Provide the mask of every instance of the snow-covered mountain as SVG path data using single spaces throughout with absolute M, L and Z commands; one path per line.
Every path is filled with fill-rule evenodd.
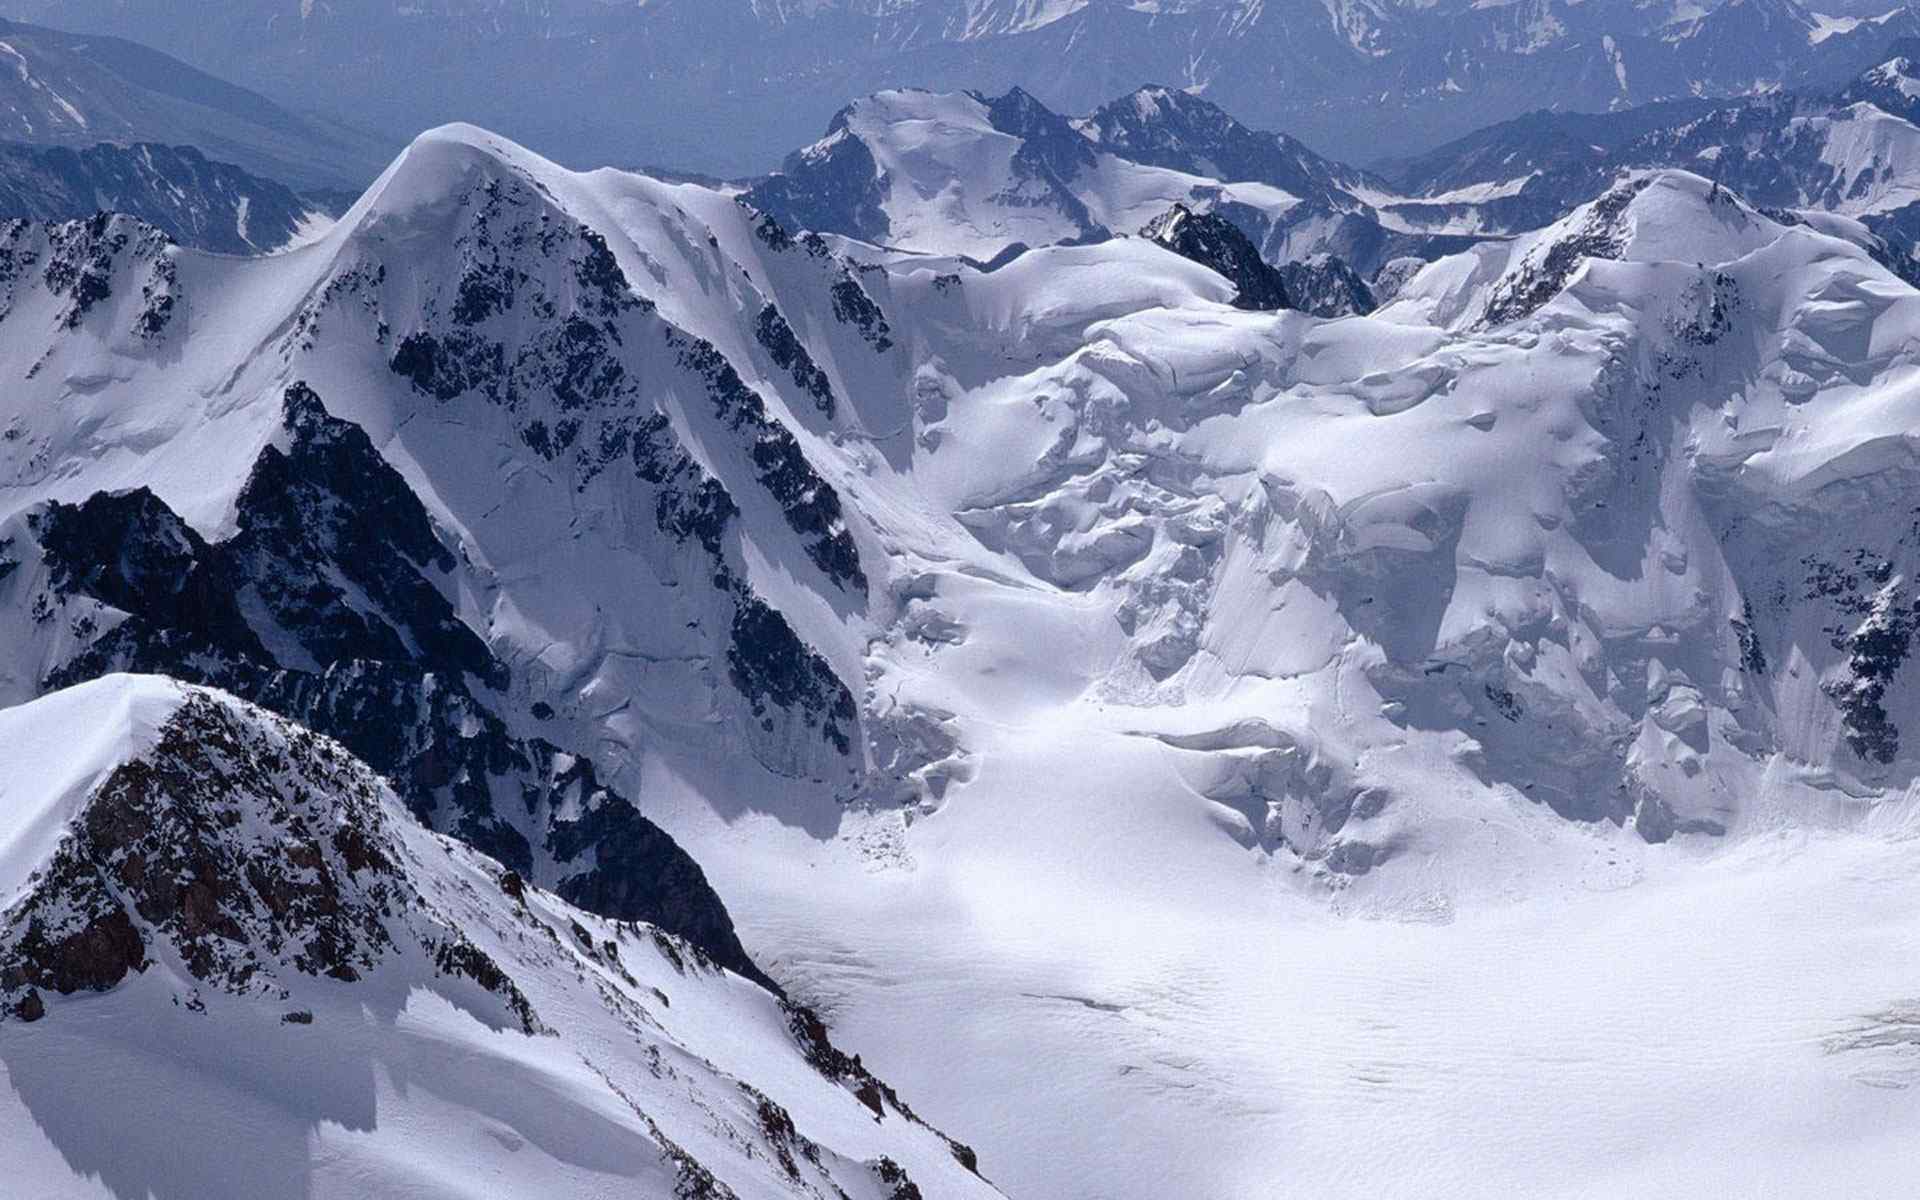
M 1899 275 L 1914 276 L 1920 182 L 1905 168 L 1920 141 L 1900 90 L 1912 60 L 1900 55 L 1869 71 L 1840 96 L 1773 96 L 1736 102 L 1683 102 L 1603 116 L 1537 115 L 1494 127 L 1399 168 L 1397 183 L 1318 157 L 1284 135 L 1256 132 L 1202 98 L 1157 87 L 1143 88 L 1079 120 L 1060 117 L 1020 90 L 999 98 L 911 91 L 879 93 L 844 109 L 823 139 L 789 156 L 782 169 L 747 190 L 746 201 L 791 226 L 841 235 L 903 251 L 994 263 L 1034 245 L 1068 244 L 1139 232 L 1177 210 L 1226 219 L 1255 242 L 1263 259 L 1283 271 L 1317 270 L 1325 280 L 1302 278 L 1303 294 L 1325 294 L 1312 308 L 1323 315 L 1364 310 L 1372 303 L 1372 282 L 1389 264 L 1428 261 L 1549 225 L 1611 186 L 1626 172 L 1658 168 L 1696 169 L 1792 221 L 1810 221 L 1869 250 Z
M 612 921 L 574 908 L 465 846 L 420 829 L 382 779 L 337 744 L 225 695 L 150 677 L 111 675 L 0 713 L 0 903 L 0 1137 L 14 1194 L 38 1196 L 497 1197 L 505 1195 L 862 1198 L 998 1196 L 973 1170 L 973 1154 L 919 1121 L 899 1095 L 827 1041 L 815 1016 L 723 971 L 695 947 L 646 924 Z
M 1074 123 L 1022 98 L 890 92 L 849 110 L 777 193 L 566 169 L 471 125 L 423 134 L 323 238 L 249 260 L 186 251 L 127 218 L 8 230 L 0 272 L 0 702 L 22 704 L 127 669 L 212 685 L 339 742 L 435 832 L 463 838 L 564 907 L 653 924 L 812 1009 L 932 1124 L 975 1146 L 996 1185 L 1032 1197 L 1887 1192 L 1914 1161 L 1912 970 L 1919 921 L 1913 480 L 1920 297 L 1838 218 L 1783 218 L 1693 171 L 1632 171 L 1538 229 L 1388 271 L 1339 317 L 1237 304 L 1264 275 L 1190 202 L 1198 185 L 1289 213 L 1308 183 L 1205 178 L 1221 152 Z M 944 1196 L 890 1146 L 818 1132 L 780 1095 L 843 1189 L 881 1152 Z M 550 1024 L 540 987 L 594 996 L 553 961 L 512 979 Z M 1380 217 L 1373 183 L 1328 165 L 1315 178 Z M 1319 306 L 1342 277 L 1324 264 L 1278 289 Z M 310 1166 L 363 1114 L 285 1152 Z M 115 998 L 47 1001 L 46 1029 Z M 479 1142 L 497 1127 L 456 1114 L 443 1125 Z M 468 880 L 494 906 L 498 867 Z M 945 1143 L 909 1128 L 931 1164 Z
M 1920 144 L 1912 93 L 1920 92 L 1920 42 L 1900 42 L 1890 57 L 1835 93 L 1784 94 L 1726 102 L 1680 102 L 1603 115 L 1537 114 L 1487 129 L 1402 166 L 1396 178 L 1404 199 L 1382 205 L 1387 218 L 1420 226 L 1437 221 L 1451 228 L 1465 222 L 1492 234 L 1525 231 L 1557 219 L 1625 172 L 1668 166 L 1699 171 L 1757 204 L 1801 214 L 1800 219 L 1838 218 L 1865 227 L 1850 235 L 1866 244 L 1881 238 L 1903 265 L 1920 235 L 1920 179 L 1913 166 Z
M 1029 89 L 1059 112 L 1084 112 L 1145 79 L 1196 90 L 1259 127 L 1284 128 L 1336 158 L 1364 161 L 1411 153 L 1542 106 L 1591 112 L 1687 96 L 1731 96 L 1844 79 L 1882 59 L 1893 38 L 1920 32 L 1909 10 L 1890 4 L 1866 13 L 1790 0 L 1525 0 L 1509 4 L 1464 0 L 651 0 L 639 5 L 590 0 L 318 0 L 199 0 L 186 20 L 178 4 L 131 4 L 123 0 L 7 0 L 4 12 L 77 30 L 132 37 L 305 108 L 342 113 L 374 128 L 411 129 L 450 119 L 480 120 L 578 165 L 659 163 L 735 175 L 758 171 L 818 128 L 850 96 L 911 84 L 941 91 Z
M 788 156 L 781 170 L 755 183 L 745 201 L 793 228 L 837 234 L 920 254 L 963 256 L 987 263 L 1030 247 L 1136 234 L 1177 207 L 1228 218 L 1255 242 L 1268 262 L 1279 265 L 1325 253 L 1342 254 L 1368 276 L 1393 257 L 1429 257 L 1471 244 L 1446 224 L 1455 213 L 1426 208 L 1369 174 L 1320 157 L 1285 135 L 1255 131 L 1200 96 L 1151 85 L 1108 103 L 1084 118 L 1061 117 L 1018 88 L 994 99 L 974 93 L 886 91 L 856 102 L 837 115 L 823 138 Z M 1383 221 L 1379 203 L 1432 215 L 1433 231 L 1408 231 L 1405 219 Z

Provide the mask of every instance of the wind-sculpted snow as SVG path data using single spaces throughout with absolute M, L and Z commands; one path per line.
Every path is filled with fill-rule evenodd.
M 112 676 L 0 714 L 0 753 L 34 769 L 8 777 L 0 825 L 0 1070 L 9 1080 L 0 1135 L 15 1183 L 36 1195 L 291 1196 L 420 1190 L 439 1196 L 524 1195 L 537 1186 L 584 1196 L 992 1196 L 971 1150 L 923 1124 L 897 1093 L 829 1041 L 816 1016 L 725 972 L 697 947 L 652 926 L 605 919 L 573 908 L 490 860 L 415 826 L 381 778 L 336 743 L 225 695 L 150 677 Z

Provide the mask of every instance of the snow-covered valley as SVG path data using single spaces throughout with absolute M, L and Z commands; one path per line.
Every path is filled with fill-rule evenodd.
M 233 1185 L 217 1160 L 167 1175 L 159 1141 L 117 1161 L 57 1061 L 125 1074 L 130 1120 L 187 1075 L 312 1195 L 888 1195 L 887 1159 L 926 1197 L 1398 1196 L 1897 1195 L 1920 1160 L 1920 767 L 1919 564 L 1920 297 L 1873 239 L 1836 217 L 1763 211 L 1709 177 L 1636 169 L 1538 229 L 1407 262 L 1373 314 L 1324 319 L 1288 307 L 1243 238 L 1134 235 L 1187 202 L 1374 207 L 1367 179 L 1228 129 L 1264 181 L 1193 148 L 1209 111 L 1148 94 L 1074 126 L 1011 97 L 888 95 L 855 108 L 778 183 L 746 192 L 608 170 L 577 174 L 471 125 L 424 134 L 329 232 L 283 254 L 242 260 L 182 250 L 127 218 L 7 229 L 0 255 L 0 701 L 0 756 L 49 765 L 0 811 L 0 935 L 31 928 L 31 886 L 124 746 L 64 745 L 48 729 L 115 728 L 126 694 L 171 713 L 162 673 L 239 696 L 201 701 L 265 731 L 308 725 L 370 782 L 420 897 L 377 986 L 281 963 L 273 992 L 196 965 L 193 937 L 146 910 L 114 858 L 96 876 L 162 948 L 114 975 L 0 974 L 5 1149 L 46 1195 L 201 1195 Z M 369 1064 L 336 1094 L 250 1124 L 236 1095 L 298 1091 L 284 1065 L 212 1070 L 234 1032 Z M 454 929 L 488 952 L 558 1040 L 464 1014 L 433 954 Z M 871 1109 L 859 1075 L 819 1066 L 768 987 L 807 1007 L 908 1106 Z M 675 1088 L 647 1070 L 644 983 L 673 997 L 655 1016 L 689 1058 Z M 516 959 L 507 931 L 530 912 L 593 935 Z M 820 1157 L 783 1169 L 784 1134 L 735 1082 L 775 1097 Z M 406 1139 L 483 1150 L 415 1170 Z M 678 979 L 664 945 L 692 947 L 722 967 Z M 669 1143 L 731 1190 L 689 1192 Z M 597 946 L 661 927 L 614 963 Z

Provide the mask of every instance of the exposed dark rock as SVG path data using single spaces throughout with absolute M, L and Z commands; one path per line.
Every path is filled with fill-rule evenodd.
M 1305 260 L 1280 265 L 1279 271 L 1287 296 L 1294 307 L 1317 316 L 1334 317 L 1369 314 L 1377 305 L 1368 283 L 1343 260 L 1330 254 L 1320 254 Z
M 880 1181 L 891 1189 L 887 1200 L 923 1200 L 923 1193 L 902 1168 L 890 1158 L 882 1157 L 874 1165 L 874 1173 Z
M 237 994 L 253 992 L 285 970 L 349 981 L 360 977 L 393 947 L 387 923 L 402 877 L 384 848 L 348 853 L 347 828 L 382 846 L 385 825 L 375 802 L 377 780 L 332 743 L 291 726 L 271 730 L 238 717 L 228 704 L 193 694 L 167 723 L 152 752 L 120 766 L 99 784 L 24 901 L 8 912 L 0 943 L 0 970 L 6 978 L 60 992 L 105 991 L 147 965 L 149 939 L 161 938 L 196 980 Z
M 792 433 L 769 414 L 763 399 L 742 381 L 733 367 L 715 347 L 702 340 L 671 333 L 670 343 L 678 347 L 681 365 L 703 377 L 716 414 L 732 430 L 750 437 L 750 455 L 760 482 L 777 502 L 789 526 L 804 538 L 807 556 L 835 583 L 864 597 L 868 583 L 846 524 L 838 494 L 815 470 Z
M 811 1009 L 790 1000 L 782 1000 L 789 1030 L 811 1066 L 825 1076 L 846 1087 L 880 1119 L 889 1107 L 901 1117 L 930 1129 L 946 1143 L 956 1160 L 978 1175 L 978 1160 L 974 1150 L 925 1124 L 892 1088 L 866 1068 L 858 1055 L 849 1056 L 833 1045 L 824 1021 Z
M 1653 181 L 1653 176 L 1642 176 L 1623 182 L 1594 202 L 1578 226 L 1550 244 L 1537 261 L 1530 261 L 1498 283 L 1479 325 L 1492 328 L 1532 315 L 1562 291 L 1587 258 L 1616 259 L 1626 248 L 1626 232 L 1618 223 L 1634 199 Z
M 293 238 L 314 206 L 280 183 L 207 158 L 195 147 L 143 143 L 120 145 L 105 142 L 82 148 L 0 143 L 0 217 L 50 222 L 85 221 L 105 209 L 149 224 L 180 244 L 228 254 L 253 254 L 281 247 Z
M 130 217 L 99 213 L 89 218 L 53 224 L 16 220 L 0 228 L 0 320 L 4 320 L 13 307 L 17 286 L 36 272 L 49 292 L 66 302 L 57 319 L 63 329 L 77 329 L 96 307 L 113 296 L 114 280 L 123 276 L 140 276 L 143 301 L 129 331 L 144 339 L 158 338 L 170 324 L 178 299 L 172 243 L 162 231 Z
M 1753 603 L 1749 600 L 1744 603 L 1742 618 L 1731 619 L 1729 623 L 1738 639 L 1742 670 L 1757 677 L 1765 677 L 1768 670 L 1767 660 L 1757 632 Z
M 1206 267 L 1226 278 L 1238 290 L 1233 304 L 1238 308 L 1256 311 L 1273 311 L 1290 307 L 1286 286 L 1280 272 L 1263 260 L 1254 244 L 1230 221 L 1214 213 L 1196 213 L 1183 204 L 1178 204 L 1141 230 L 1141 236 Z
M 526 875 L 541 865 L 569 895 L 618 919 L 649 919 L 690 938 L 731 969 L 761 979 L 698 865 L 623 798 L 610 790 L 585 829 L 556 827 L 538 848 L 494 808 L 496 786 L 524 796 L 530 811 L 552 812 L 554 799 L 576 784 L 553 745 L 513 735 L 489 690 L 505 683 L 509 671 L 461 621 L 432 578 L 453 565 L 422 505 L 357 427 L 330 416 L 310 389 L 297 384 L 288 390 L 285 449 L 267 447 L 236 508 L 237 535 L 220 545 L 206 543 L 148 491 L 96 496 L 77 506 L 53 504 L 29 520 L 49 566 L 52 594 L 42 599 L 48 613 L 72 598 L 88 598 L 127 615 L 55 667 L 45 682 L 50 690 L 121 669 L 154 672 L 221 687 L 335 738 L 389 779 L 415 812 Z M 275 632 L 270 652 L 246 613 Z M 590 855 L 595 867 L 569 871 L 569 864 Z
M 891 329 L 882 311 L 866 292 L 850 271 L 843 271 L 831 290 L 834 315 L 843 323 L 853 325 L 877 352 L 883 353 L 892 348 Z
M 520 1022 L 523 1031 L 529 1035 L 550 1032 L 533 1009 L 528 999 L 492 957 L 457 935 L 433 948 L 435 964 L 443 974 L 469 979 L 487 991 L 502 997 Z
M 852 753 L 851 733 L 858 714 L 852 698 L 825 661 L 802 642 L 780 614 L 756 598 L 743 598 L 736 611 L 728 656 L 729 678 L 751 703 L 754 715 L 764 720 L 769 705 L 820 715 L 821 734 L 843 755 Z
M 554 798 L 564 797 L 583 814 L 577 820 L 553 822 L 547 844 L 555 859 L 564 865 L 590 853 L 596 862 L 618 864 L 618 870 L 594 869 L 562 877 L 554 889 L 564 900 L 591 911 L 623 917 L 639 917 L 692 943 L 727 967 L 779 994 L 779 986 L 755 965 L 740 946 L 727 911 L 720 905 L 702 869 L 670 836 L 639 814 L 625 798 L 598 783 L 591 761 L 583 758 L 555 777 L 551 789 Z
M 882 207 L 885 196 L 878 166 L 870 150 L 849 129 L 850 108 L 836 115 L 823 139 L 786 157 L 780 172 L 768 177 L 745 194 L 744 200 L 755 209 L 769 214 L 787 229 L 843 233 L 872 242 L 884 242 L 891 225 Z
M 755 328 L 756 338 L 767 351 L 777 366 L 788 371 L 802 392 L 812 397 L 819 410 L 830 419 L 835 413 L 835 400 L 829 378 L 816 364 L 804 345 L 774 305 L 769 303 L 760 311 Z
M 1844 713 L 1848 745 L 1862 758 L 1882 764 L 1892 763 L 1899 754 L 1900 731 L 1885 705 L 1886 693 L 1910 653 L 1916 628 L 1920 628 L 1920 599 L 1908 599 L 1895 581 L 1882 588 L 1864 622 L 1835 643 L 1848 654 L 1849 679 L 1828 684 L 1827 692 Z
M 1347 189 L 1370 179 L 1354 169 L 1325 159 L 1287 135 L 1251 129 L 1208 99 L 1180 89 L 1149 85 L 1100 107 L 1085 121 L 1085 127 L 1100 147 L 1128 160 L 1225 181 L 1257 181 L 1277 187 L 1310 203 L 1333 208 L 1357 206 Z

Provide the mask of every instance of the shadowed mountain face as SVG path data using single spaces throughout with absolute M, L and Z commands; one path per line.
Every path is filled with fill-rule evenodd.
M 696 863 L 623 797 L 598 783 L 593 767 L 537 737 L 515 736 L 499 709 L 512 674 L 458 618 L 434 583 L 454 567 L 420 503 L 356 427 L 331 417 L 313 391 L 298 383 L 287 392 L 283 445 L 265 448 L 235 509 L 236 535 L 218 544 L 205 541 L 148 490 L 96 495 L 78 505 L 53 504 L 27 515 L 20 549 L 37 553 L 46 574 L 39 621 L 71 620 L 76 628 L 100 628 L 96 613 L 113 613 L 113 624 L 51 668 L 45 683 L 62 688 L 117 670 L 156 673 L 227 689 L 337 739 L 391 780 L 419 818 L 455 832 L 511 868 L 609 916 L 649 921 L 687 939 L 728 969 L 770 984 L 741 947 L 725 908 Z M 496 811 L 496 797 L 524 798 L 525 813 Z
M 183 245 L 232 254 L 258 253 L 283 247 L 321 216 L 315 205 L 276 181 L 261 178 L 230 164 L 213 162 L 191 147 L 138 143 L 127 146 L 98 143 L 79 148 L 0 144 L 0 216 L 45 221 L 85 218 L 103 210 L 130 215 L 159 229 Z

